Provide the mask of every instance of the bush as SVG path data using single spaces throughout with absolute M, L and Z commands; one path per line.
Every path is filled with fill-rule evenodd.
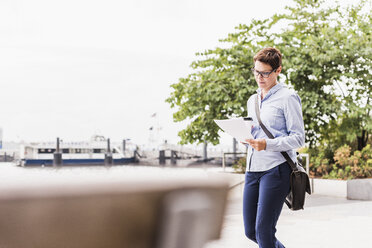
M 310 174 L 313 176 L 318 176 L 324 178 L 352 179 L 355 178 L 365 178 L 372 177 L 372 150 L 370 145 L 368 145 L 362 149 L 362 151 L 355 150 L 352 155 L 351 146 L 345 145 L 335 150 L 333 158 L 333 162 L 332 164 L 328 158 L 324 158 L 324 152 L 323 154 L 319 148 L 319 152 L 316 157 L 311 157 L 310 170 L 311 170 Z
M 246 157 L 243 157 L 239 159 L 235 162 L 237 163 L 234 163 L 232 167 L 234 168 L 235 172 L 239 173 L 244 174 L 246 170 Z
M 333 158 L 332 160 L 333 153 L 331 152 L 329 147 L 323 146 L 319 146 L 321 147 L 317 147 L 317 149 L 313 149 L 308 151 L 310 157 L 310 161 L 309 165 L 310 169 L 310 176 L 315 177 L 320 177 L 324 175 L 326 176 L 330 174 L 332 172 L 333 168 Z
M 310 176 L 332 179 L 342 179 L 365 178 L 372 177 L 372 146 L 369 144 L 360 151 L 357 150 L 352 153 L 351 147 L 347 145 L 344 145 L 338 148 L 333 154 L 328 147 L 322 146 L 312 150 L 308 149 L 301 149 L 300 153 L 309 153 L 310 157 Z M 233 166 L 233 167 L 237 173 L 245 173 L 246 167 L 246 158 L 244 157 L 238 160 Z

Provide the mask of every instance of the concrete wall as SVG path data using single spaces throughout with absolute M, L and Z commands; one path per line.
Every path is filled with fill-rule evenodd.
M 311 186 L 313 195 L 314 194 L 324 195 L 331 196 L 347 198 L 347 181 L 339 180 L 317 179 L 310 179 Z M 244 187 L 245 174 L 238 174 L 230 173 L 226 176 L 229 180 L 229 183 L 231 190 L 229 194 L 229 199 L 232 200 L 237 199 L 235 200 L 242 199 Z
M 310 179 L 313 186 L 313 192 L 316 194 L 332 196 L 346 198 L 350 200 L 372 200 L 372 179 L 363 179 L 341 180 L 319 179 Z
M 352 180 L 348 180 L 347 183 L 347 199 L 354 200 L 372 200 L 372 179 L 354 179 Z
M 24 184 L 20 185 L 0 183 L 0 247 L 13 248 L 27 247 L 32 248 L 75 248 L 100 248 L 104 247 L 117 248 L 173 248 L 177 247 L 190 248 L 200 248 L 209 240 L 219 238 L 225 208 L 228 189 L 227 182 L 220 179 L 183 179 L 181 175 L 173 179 L 164 179 L 124 182 L 108 180 L 99 180 L 88 182 L 70 183 L 58 182 L 39 185 Z
M 311 178 L 310 181 L 313 194 L 329 196 L 345 198 L 352 200 L 372 200 L 372 179 L 363 179 L 343 180 L 325 179 Z M 233 200 L 236 199 L 242 199 L 243 192 L 244 188 L 244 174 L 227 173 L 227 178 L 229 179 L 229 183 L 231 190 L 229 194 L 229 199 Z
M 347 181 L 343 180 L 323 179 L 311 178 L 310 181 L 312 188 L 312 192 L 315 194 L 331 196 L 347 198 Z

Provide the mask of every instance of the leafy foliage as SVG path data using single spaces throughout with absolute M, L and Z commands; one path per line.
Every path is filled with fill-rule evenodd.
M 328 158 L 333 152 L 323 148 L 317 151 L 317 153 L 305 149 L 301 149 L 300 153 L 306 153 L 310 152 L 310 175 L 313 177 L 319 177 L 331 179 L 337 179 L 372 178 L 372 146 L 369 144 L 360 151 L 356 149 L 353 153 L 350 146 L 344 145 L 335 150 L 333 159 Z M 233 166 L 233 167 L 237 173 L 245 173 L 246 165 L 246 159 L 241 157 Z
M 314 176 L 321 176 L 324 178 L 337 178 L 346 179 L 361 178 L 372 177 L 372 150 L 369 144 L 363 148 L 362 151 L 357 150 L 352 153 L 351 151 L 351 147 L 347 145 L 338 148 L 334 154 L 334 163 L 332 164 L 329 163 L 328 159 L 324 159 L 323 154 L 319 154 L 319 156 L 316 156 L 312 163 L 310 163 L 311 174 Z
M 219 143 L 218 127 L 214 124 L 213 119 L 222 119 L 234 116 L 246 116 L 246 102 L 250 95 L 254 94 L 257 87 L 250 69 L 253 65 L 253 55 L 264 47 L 273 46 L 279 48 L 283 55 L 283 72 L 280 79 L 297 91 L 302 100 L 303 113 L 306 132 L 306 140 L 311 148 L 321 143 L 330 144 L 337 134 L 341 135 L 346 142 L 357 144 L 359 151 L 367 144 L 372 129 L 371 114 L 371 99 L 372 85 L 371 81 L 372 63 L 371 12 L 365 11 L 366 1 L 362 0 L 359 4 L 342 9 L 338 5 L 327 8 L 322 0 L 295 0 L 295 7 L 286 7 L 286 12 L 264 20 L 253 20 L 249 25 L 243 24 L 236 27 L 236 31 L 220 41 L 226 46 L 197 53 L 200 59 L 191 63 L 194 72 L 172 85 L 173 91 L 167 101 L 172 107 L 177 109 L 173 116 L 175 121 L 190 121 L 189 125 L 179 133 L 182 143 L 201 143 L 206 141 L 215 144 Z
M 232 166 L 236 173 L 244 174 L 246 170 L 246 159 L 247 158 L 243 157 L 241 158 L 235 162 L 236 163 L 232 165 Z

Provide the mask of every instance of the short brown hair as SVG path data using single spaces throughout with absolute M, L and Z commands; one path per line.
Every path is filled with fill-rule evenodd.
M 277 49 L 272 47 L 261 49 L 254 57 L 253 59 L 255 63 L 257 60 L 263 63 L 269 64 L 272 68 L 274 70 L 278 68 L 282 65 L 282 56 L 281 52 Z

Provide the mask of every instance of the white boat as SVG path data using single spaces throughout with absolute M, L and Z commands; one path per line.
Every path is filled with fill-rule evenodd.
M 61 141 L 59 144 L 59 152 L 62 153 L 62 165 L 103 165 L 105 161 L 105 154 L 109 154 L 112 158 L 114 165 L 133 163 L 137 161 L 136 158 L 137 148 L 135 144 L 127 140 L 120 143 L 110 143 L 110 151 L 108 151 L 108 143 L 106 138 L 102 136 L 96 135 L 91 138 L 91 141 L 73 142 L 67 142 Z M 20 150 L 20 161 L 17 163 L 21 166 L 49 166 L 53 165 L 53 159 L 57 149 L 57 142 L 39 142 L 37 143 L 22 144 Z

